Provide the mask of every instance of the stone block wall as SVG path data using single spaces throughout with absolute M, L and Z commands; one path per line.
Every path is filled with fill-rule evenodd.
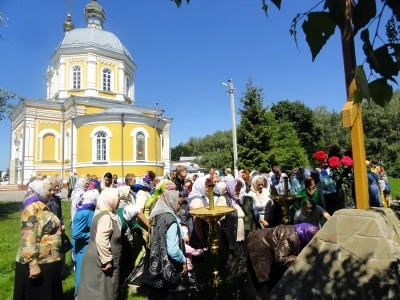
M 345 299 L 369 300 L 374 299 L 400 299 L 400 222 L 392 210 L 387 208 L 375 208 L 367 211 L 354 209 L 344 209 L 337 211 L 316 235 L 308 246 L 304 248 L 295 261 L 288 269 L 279 283 L 270 293 L 270 299 L 282 300 Z

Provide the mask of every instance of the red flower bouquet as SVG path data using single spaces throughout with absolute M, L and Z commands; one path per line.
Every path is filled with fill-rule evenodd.
M 314 159 L 315 159 L 319 162 L 321 162 L 321 163 L 325 161 L 327 157 L 327 154 L 323 151 L 318 151 L 313 155 Z
M 313 158 L 320 164 L 321 168 L 325 168 L 329 166 L 332 178 L 337 182 L 337 186 L 342 186 L 346 188 L 349 188 L 350 181 L 352 180 L 352 171 L 353 161 L 351 157 L 347 156 L 341 157 L 340 151 L 338 147 L 334 146 L 329 148 L 327 153 L 324 151 L 318 151 L 314 153 Z
M 340 167 L 341 165 L 341 161 L 338 156 L 333 156 L 328 159 L 328 163 L 329 167 L 335 169 Z
M 341 160 L 341 164 L 344 166 L 350 167 L 353 166 L 353 160 L 348 156 L 344 156 Z

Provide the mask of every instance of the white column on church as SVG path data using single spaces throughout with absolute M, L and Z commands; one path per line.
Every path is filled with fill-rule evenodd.
M 134 78 L 134 74 L 132 74 L 131 90 L 131 94 L 132 104 L 136 103 L 135 102 L 135 85 Z
M 72 160 L 73 164 L 75 170 L 76 169 L 77 153 L 77 129 L 74 123 L 72 124 L 73 136 L 73 145 Z M 82 145 L 81 146 L 82 148 Z
M 26 117 L 26 125 L 25 136 L 22 141 L 25 145 L 24 164 L 24 181 L 29 180 L 33 174 L 34 170 L 33 164 L 34 156 L 33 158 L 34 152 L 34 118 L 32 117 Z
M 58 69 L 59 79 L 59 87 L 58 85 L 59 97 L 62 98 L 66 98 L 67 96 L 66 88 L 68 85 L 68 78 L 66 78 L 66 63 L 65 58 L 61 58 L 60 61 Z
M 165 159 L 163 159 L 165 167 L 164 168 L 164 173 L 170 173 L 171 166 L 170 155 L 170 125 L 171 124 L 167 123 L 163 130 L 164 143 L 163 150 L 164 153 L 163 158 Z
M 118 73 L 117 92 L 117 99 L 122 101 L 124 100 L 125 88 L 125 68 L 123 63 L 119 63 L 118 66 Z
M 97 59 L 95 55 L 93 54 L 89 54 L 87 60 L 87 77 L 88 78 L 84 79 L 88 83 L 83 86 L 86 86 L 85 90 L 85 95 L 88 96 L 98 96 L 96 84 L 98 80 L 97 75 L 96 69 L 97 67 Z

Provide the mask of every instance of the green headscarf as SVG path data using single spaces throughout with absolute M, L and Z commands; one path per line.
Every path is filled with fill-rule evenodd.
M 146 217 L 149 217 L 151 211 L 158 199 L 158 197 L 166 191 L 176 190 L 176 186 L 175 183 L 170 180 L 166 179 L 164 179 L 157 185 L 153 194 L 146 202 L 145 204 L 144 213 Z

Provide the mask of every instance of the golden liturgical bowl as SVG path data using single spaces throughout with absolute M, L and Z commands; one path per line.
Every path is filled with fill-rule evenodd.
M 297 201 L 302 199 L 304 197 L 300 196 L 286 196 L 282 195 L 278 196 L 272 196 L 271 194 L 270 198 L 278 202 L 282 205 L 291 205 Z
M 213 210 L 211 210 L 207 207 L 203 207 L 190 210 L 189 213 L 194 216 L 203 218 L 216 217 L 221 217 L 232 213 L 235 209 L 231 207 L 220 206 L 216 206 Z

